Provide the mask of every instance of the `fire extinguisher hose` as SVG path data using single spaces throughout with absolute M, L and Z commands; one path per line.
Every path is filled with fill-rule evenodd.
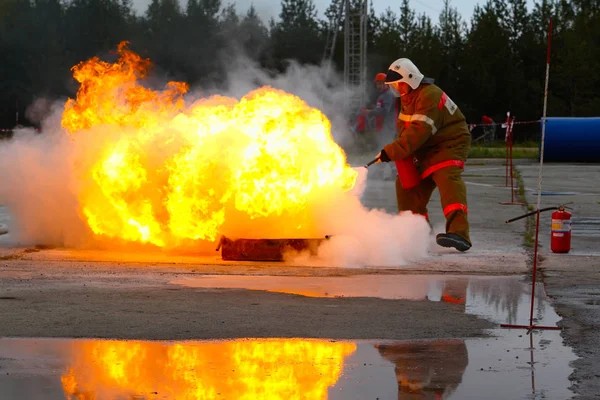
M 537 210 L 525 214 L 518 217 L 513 218 L 506 221 L 505 222 L 505 223 L 509 223 L 528 217 L 534 215 L 538 213 L 538 211 Z M 562 207 L 556 206 L 554 207 L 550 207 L 544 208 L 539 210 L 539 212 L 543 212 L 553 210 L 557 210 L 561 208 Z
M 539 210 L 540 214 L 542 212 L 553 210 L 559 210 L 570 209 L 570 208 L 565 206 L 568 204 L 572 204 L 572 202 L 564 204 L 557 206 L 551 207 L 547 207 Z M 534 215 L 538 213 L 538 211 L 534 211 L 527 213 L 518 217 L 513 218 L 506 221 L 504 222 L 506 223 L 510 223 L 530 216 Z

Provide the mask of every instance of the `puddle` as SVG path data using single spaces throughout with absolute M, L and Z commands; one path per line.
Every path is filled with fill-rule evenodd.
M 75 400 L 110 399 L 374 399 L 463 399 L 467 398 L 504 399 L 563 399 L 569 397 L 567 375 L 571 355 L 548 351 L 556 339 L 536 333 L 531 337 L 524 335 L 518 344 L 501 338 L 490 339 L 411 341 L 395 342 L 269 339 L 208 342 L 168 342 L 44 339 L 0 339 L 0 390 L 3 399 L 64 399 Z
M 525 315 L 518 315 L 519 311 L 529 312 L 530 285 L 524 283 L 523 278 L 519 276 L 483 276 L 411 274 L 397 275 L 359 275 L 344 277 L 255 276 L 241 275 L 204 275 L 197 277 L 174 280 L 169 283 L 186 287 L 210 289 L 237 289 L 258 290 L 299 295 L 310 297 L 374 297 L 386 299 L 395 299 L 445 301 L 463 305 L 467 312 L 501 323 L 516 323 L 517 319 Z M 544 295 L 543 286 L 539 284 L 536 288 L 536 301 L 540 317 L 552 309 Z M 558 315 L 551 323 L 559 320 Z
M 203 275 L 198 277 L 173 280 L 171 284 L 211 290 L 232 289 L 258 290 L 312 297 L 373 297 L 387 299 L 423 300 L 434 302 L 449 302 L 460 306 L 464 312 L 476 315 L 494 322 L 511 324 L 524 323 L 529 321 L 531 287 L 524 277 L 518 276 L 486 276 L 409 274 L 397 275 L 359 275 L 344 277 L 253 276 L 243 275 Z M 539 324 L 554 325 L 561 319 L 551 307 L 542 284 L 538 284 L 535 291 L 536 297 L 535 317 Z
M 446 281 L 459 291 L 466 288 L 467 281 L 457 276 L 455 280 L 448 276 L 432 275 L 364 275 L 345 277 L 306 277 L 288 276 L 204 275 L 199 277 L 175 280 L 169 283 L 188 287 L 212 289 L 238 289 L 259 290 L 300 295 L 310 297 L 375 297 L 387 299 L 405 299 L 422 300 L 428 298 L 441 297 L 441 291 Z
M 559 331 L 538 331 L 528 336 L 524 330 L 493 329 L 491 338 L 411 341 L 280 339 L 243 339 L 223 341 L 126 341 L 71 339 L 0 339 L 0 391 L 3 399 L 66 399 L 70 400 L 119 399 L 381 399 L 562 399 L 571 397 L 568 377 L 572 371 L 568 364 L 576 358 L 570 349 L 563 346 Z M 281 291 L 284 283 L 286 292 L 316 296 L 369 296 L 447 301 L 459 304 L 457 311 L 476 314 L 499 323 L 528 323 L 530 286 L 519 277 L 487 277 L 400 275 L 335 278 L 223 277 L 211 276 L 185 281 L 201 287 L 249 287 Z M 544 296 L 543 287 L 539 285 L 535 313 L 537 324 L 554 325 L 559 319 Z

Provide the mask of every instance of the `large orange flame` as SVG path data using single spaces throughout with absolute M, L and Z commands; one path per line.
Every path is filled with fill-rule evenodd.
M 140 81 L 146 74 L 150 63 L 129 50 L 123 42 L 118 48 L 119 60 L 111 64 L 94 58 L 73 67 L 74 77 L 81 85 L 76 98 L 67 100 L 61 123 L 85 152 L 86 157 L 78 165 L 79 178 L 83 184 L 77 193 L 83 217 L 96 235 L 162 246 L 175 246 L 189 240 L 214 240 L 221 234 L 234 231 L 236 235 L 250 237 L 259 231 L 264 237 L 313 236 L 317 230 L 310 206 L 332 191 L 347 191 L 353 187 L 357 173 L 347 165 L 344 152 L 332 139 L 329 120 L 318 110 L 310 107 L 298 97 L 269 87 L 264 87 L 251 92 L 239 100 L 220 96 L 196 99 L 186 98 L 187 84 L 171 81 L 162 92 L 143 87 Z
M 345 357 L 354 352 L 357 345 L 350 343 L 325 341 L 264 339 L 259 341 L 241 340 L 232 342 L 165 344 L 154 342 L 123 342 L 103 340 L 78 342 L 73 347 L 73 360 L 61 378 L 63 389 L 68 400 L 90 400 L 110 398 L 163 398 L 187 400 L 216 399 L 284 399 L 288 400 L 311 399 L 327 399 L 328 388 L 336 383 L 342 372 Z

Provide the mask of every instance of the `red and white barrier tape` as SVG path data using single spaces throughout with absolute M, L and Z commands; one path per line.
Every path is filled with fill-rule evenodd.
M 505 128 L 507 127 L 506 122 L 496 122 L 492 123 L 486 123 L 472 124 L 468 124 L 469 128 L 469 130 L 471 130 L 476 127 L 481 126 L 501 126 L 501 128 Z M 511 123 L 515 125 L 526 124 L 530 124 L 539 123 L 542 121 L 540 120 L 530 120 L 528 121 L 514 121 Z
M 529 121 L 514 121 L 511 123 L 515 125 L 522 124 L 530 124 L 539 123 L 542 121 L 540 120 L 531 120 Z

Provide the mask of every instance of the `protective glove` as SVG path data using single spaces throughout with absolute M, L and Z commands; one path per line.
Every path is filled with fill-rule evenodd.
M 378 154 L 377 159 L 378 159 L 382 162 L 390 162 L 391 160 L 387 154 L 384 149 Z

